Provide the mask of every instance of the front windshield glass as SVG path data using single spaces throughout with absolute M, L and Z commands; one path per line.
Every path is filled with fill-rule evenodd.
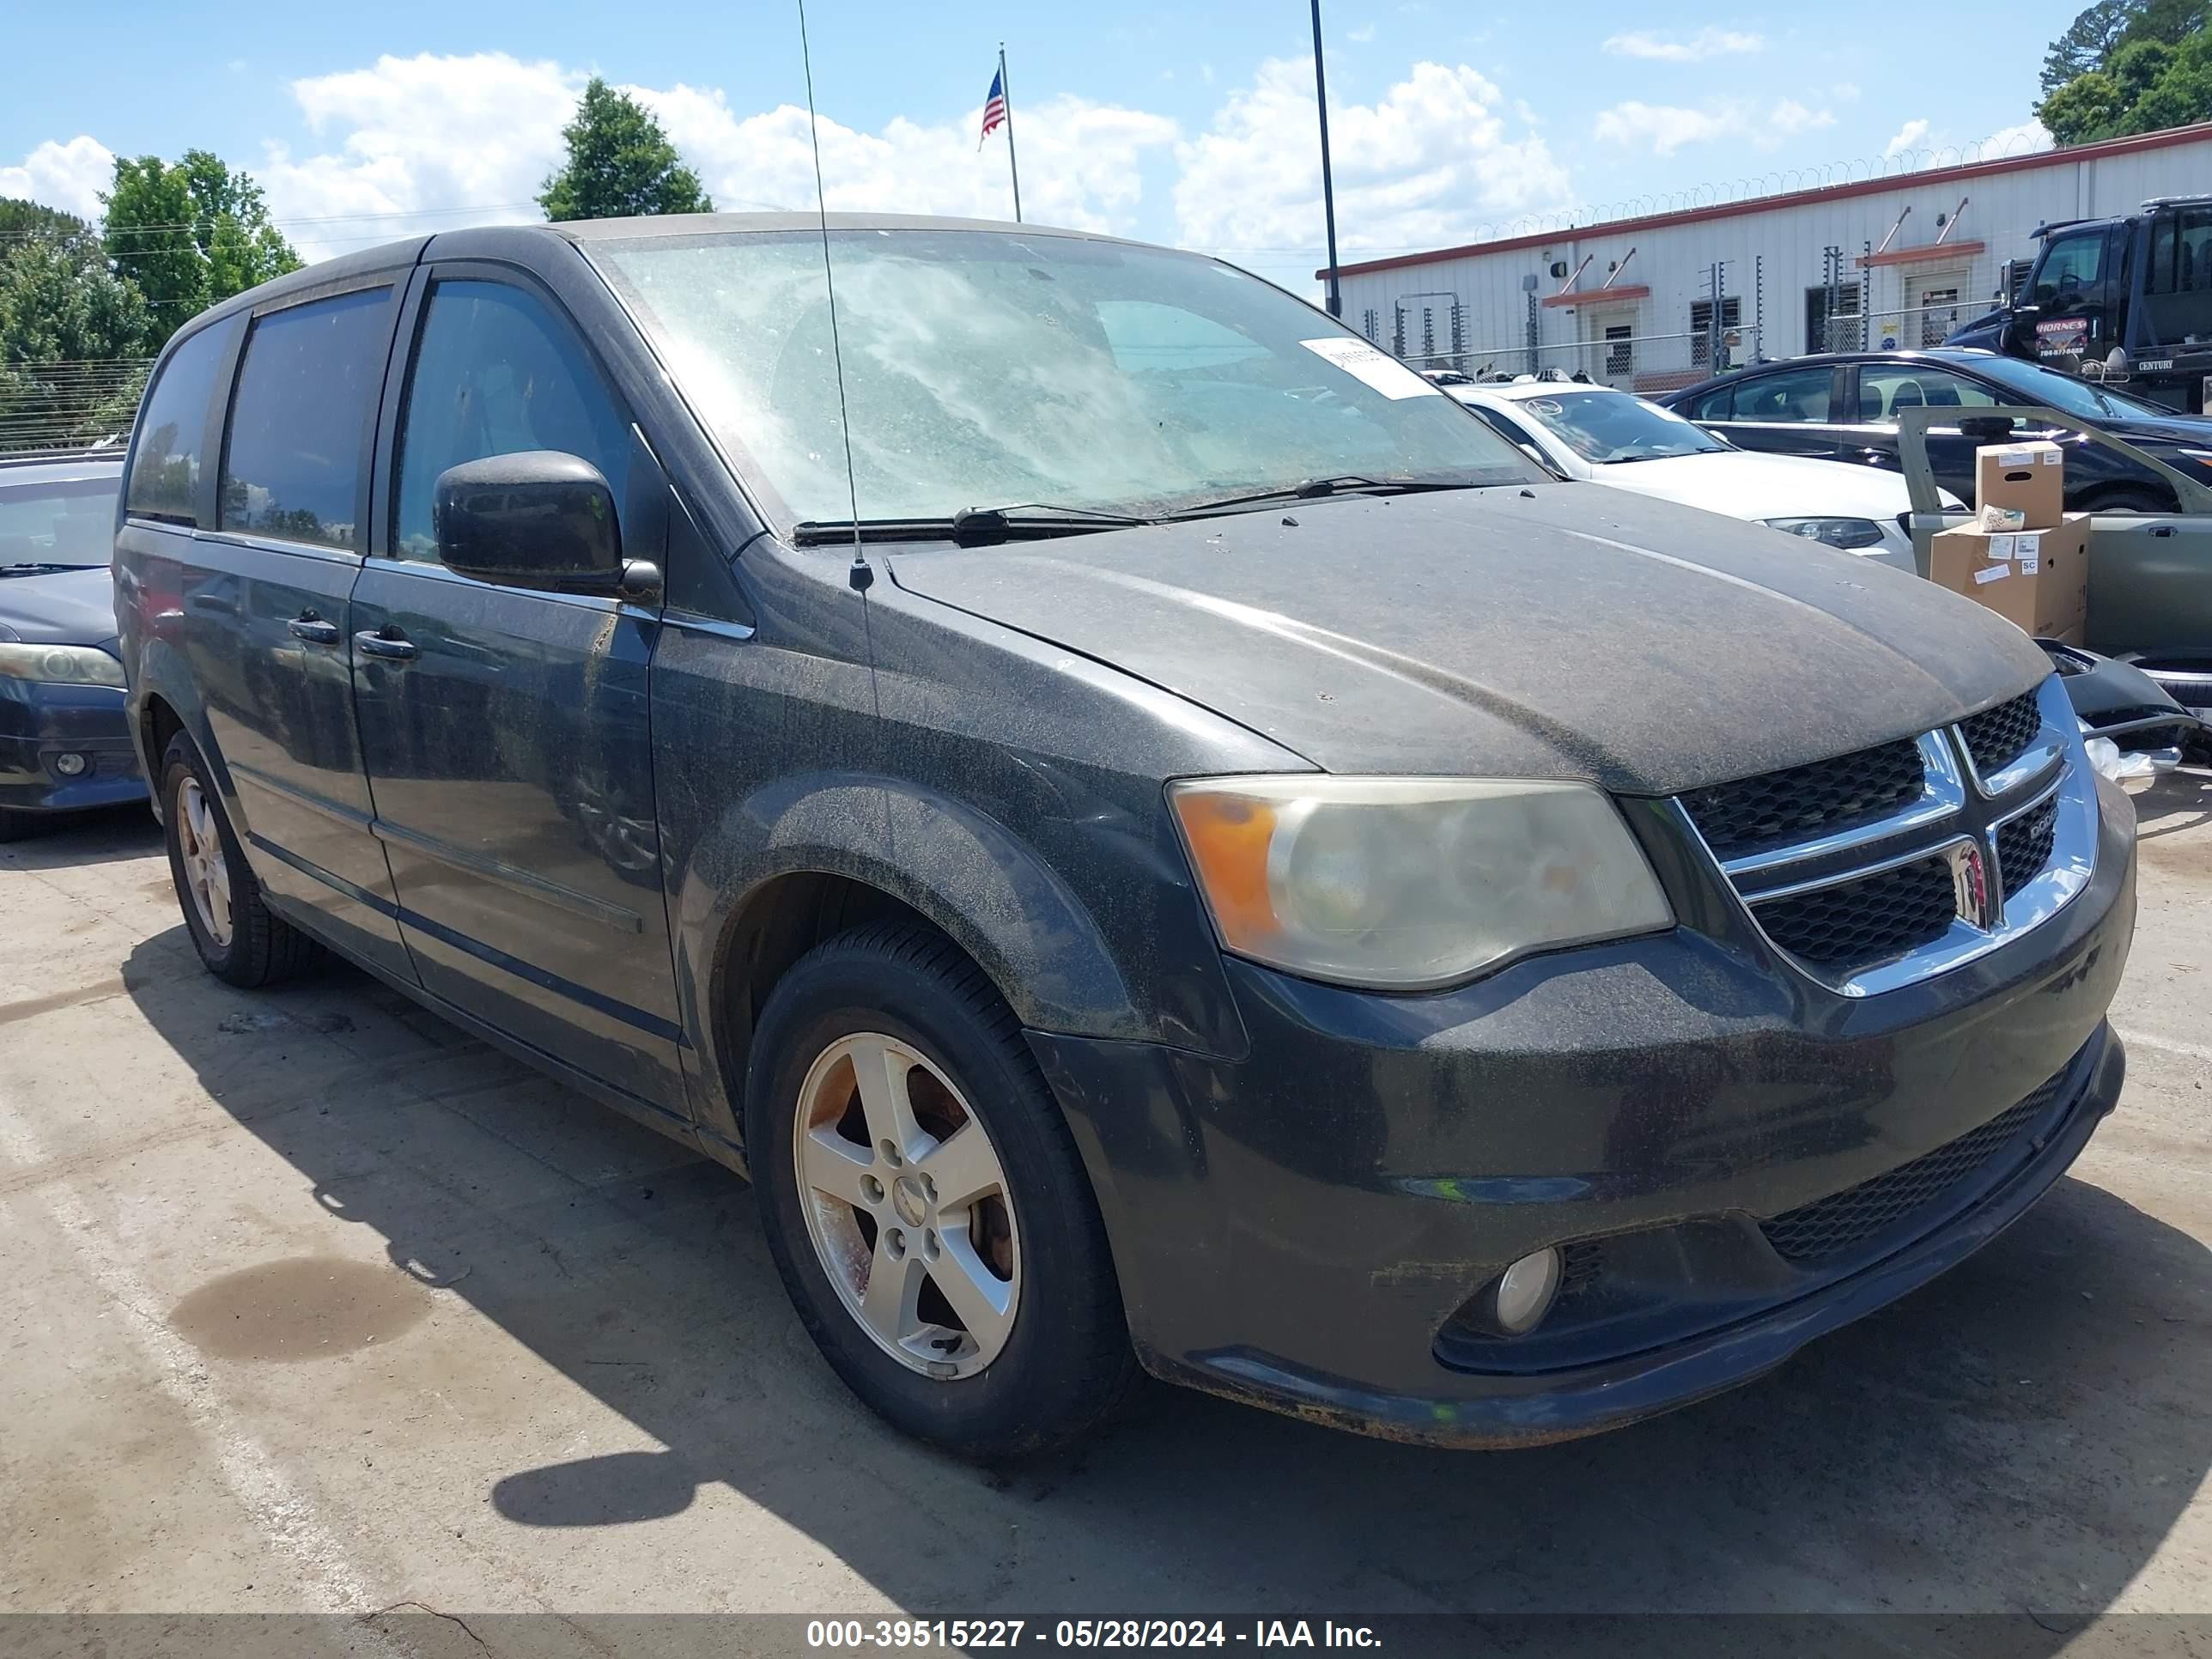
M 1145 514 L 1346 474 L 1388 483 L 1517 483 L 1539 477 L 1528 462 L 1412 370 L 1271 286 L 1203 256 L 1069 237 L 994 231 L 842 229 L 830 236 L 860 518 L 942 519 L 963 507 L 1036 505 Z M 678 384 L 751 483 L 771 489 L 796 523 L 850 518 L 821 235 L 811 232 L 710 234 L 586 245 L 659 349 Z
M 104 565 L 111 562 L 119 477 L 111 477 L 15 485 L 0 484 L 0 567 L 24 564 Z
M 1618 392 L 1566 390 L 1514 400 L 1512 407 L 1540 421 L 1588 462 L 1601 465 L 1668 458 L 1726 450 L 1729 446 L 1682 417 L 1636 397 Z
M 2097 386 L 2058 371 L 2014 359 L 2001 358 L 1973 364 L 1975 370 L 2002 384 L 2022 402 L 2043 405 L 2087 420 L 2169 415 L 2172 412 L 2113 390 Z

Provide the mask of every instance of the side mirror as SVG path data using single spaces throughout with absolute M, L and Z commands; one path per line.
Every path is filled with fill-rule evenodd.
M 434 485 L 434 517 L 439 558 L 450 569 L 486 583 L 559 592 L 614 593 L 624 579 L 620 537 L 612 492 L 600 471 L 579 457 L 558 452 L 533 451 L 490 457 L 451 467 L 439 476 Z
M 2014 429 L 2014 422 L 2009 416 L 1984 416 L 1962 417 L 1958 422 L 1958 430 L 1964 436 L 1981 445 L 2001 444 L 2009 441 Z

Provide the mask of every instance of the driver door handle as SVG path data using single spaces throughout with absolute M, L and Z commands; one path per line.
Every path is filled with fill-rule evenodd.
M 323 646 L 335 645 L 341 640 L 341 631 L 337 624 L 317 617 L 309 612 L 289 621 L 287 625 L 291 635 L 305 642 Z
M 362 655 L 388 660 L 406 660 L 416 657 L 417 648 L 396 629 L 388 627 L 385 629 L 357 631 L 353 637 L 355 647 Z

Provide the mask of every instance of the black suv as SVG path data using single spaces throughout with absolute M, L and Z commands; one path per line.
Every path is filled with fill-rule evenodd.
M 2014 1219 L 2069 1165 L 2118 1093 L 2123 1056 L 2105 1021 L 2133 928 L 2133 817 L 2094 773 L 2057 679 L 2030 640 L 1972 604 L 1800 539 L 1652 500 L 1551 481 L 1423 379 L 1293 297 L 1212 258 L 1041 228 L 880 217 L 705 217 L 449 232 L 313 266 L 196 318 L 166 349 L 137 424 L 115 551 L 123 659 L 190 936 L 211 972 L 257 987 L 331 949 L 461 1024 L 755 1179 L 770 1249 L 805 1322 L 838 1375 L 893 1422 L 969 1456 L 1004 1459 L 1080 1436 L 1143 1370 L 1328 1421 L 1426 1442 L 1498 1445 L 1587 1433 L 1728 1387 L 1934 1275 Z
M 2138 447 L 2186 474 L 2212 483 L 2212 419 L 2183 415 L 2052 369 L 1977 348 L 1939 348 L 1914 351 L 1822 354 L 1756 365 L 1698 383 L 1657 400 L 1747 449 L 1851 461 L 1899 470 L 1898 412 L 1921 406 L 1948 411 L 1929 431 L 1928 447 L 1937 484 L 1971 503 L 1974 495 L 1974 451 L 1978 446 L 2049 436 L 2066 447 L 2066 508 L 2078 512 L 2162 514 L 2178 510 L 2172 489 L 2153 471 L 2069 430 L 2018 430 L 2011 416 L 1977 415 L 1976 410 L 2026 404 L 2045 406 Z

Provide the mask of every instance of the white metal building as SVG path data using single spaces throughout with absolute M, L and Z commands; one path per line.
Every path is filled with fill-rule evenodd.
M 1557 367 L 1647 393 L 1679 387 L 1730 363 L 1814 350 L 1930 344 L 1983 311 L 2034 256 L 2033 232 L 2044 222 L 2129 213 L 2148 198 L 2212 191 L 2212 122 L 2103 143 L 1875 178 L 1340 266 L 1343 319 L 1407 360 L 1480 373 Z

